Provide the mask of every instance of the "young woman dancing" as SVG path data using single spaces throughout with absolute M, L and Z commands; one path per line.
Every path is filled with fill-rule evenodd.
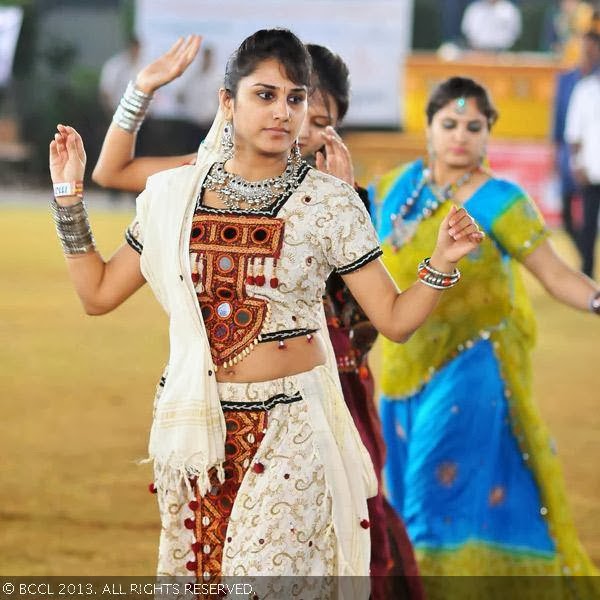
M 534 338 L 534 316 L 520 275 L 522 263 L 556 299 L 573 308 L 600 313 L 599 285 L 565 265 L 552 248 L 545 225 L 532 200 L 514 183 L 494 176 L 485 166 L 486 143 L 497 114 L 484 88 L 470 79 L 455 77 L 444 82 L 434 91 L 427 105 L 429 163 L 419 160 L 396 169 L 383 177 L 375 189 L 380 206 L 378 231 L 383 242 L 384 262 L 401 288 L 411 280 L 407 265 L 429 245 L 439 226 L 456 205 L 464 206 L 486 232 L 486 240 L 465 258 L 463 269 L 468 281 L 444 295 L 434 313 L 405 346 L 383 343 L 381 415 L 388 452 L 386 476 L 391 503 L 405 520 L 423 575 L 448 575 L 589 574 L 595 572 L 576 535 L 568 512 L 562 475 L 549 436 L 532 401 L 530 353 Z
M 327 277 L 334 270 L 339 273 L 375 327 L 389 338 L 403 342 L 421 325 L 434 308 L 442 291 L 458 282 L 457 262 L 480 244 L 483 235 L 465 209 L 453 209 L 442 224 L 430 259 L 424 258 L 413 285 L 399 293 L 379 259 L 380 249 L 367 212 L 352 187 L 301 162 L 296 141 L 306 113 L 311 60 L 303 44 L 288 30 L 262 30 L 247 38 L 229 60 L 220 97 L 220 112 L 194 164 L 155 174 L 138 199 L 137 214 L 126 234 L 127 242 L 106 262 L 96 250 L 80 194 L 86 159 L 81 140 L 72 128 L 58 133 L 50 148 L 50 166 L 55 188 L 54 214 L 73 283 L 88 314 L 102 314 L 114 309 L 147 281 L 169 315 L 171 351 L 164 386 L 157 398 L 148 454 L 153 461 L 162 523 L 158 573 L 173 575 L 194 574 L 205 582 L 221 575 L 368 575 L 370 546 L 367 499 L 378 491 L 372 464 L 343 401 L 333 354 L 325 328 L 322 298 Z M 124 128 L 135 128 L 138 110 L 148 99 L 135 89 L 124 97 L 118 119 Z
M 344 398 L 375 468 L 378 480 L 378 492 L 368 503 L 372 548 L 370 570 L 373 580 L 372 597 L 377 600 L 393 593 L 418 599 L 422 596 L 416 563 L 411 545 L 401 520 L 383 495 L 381 477 L 385 456 L 385 449 L 374 399 L 374 381 L 366 358 L 377 333 L 348 290 L 340 275 L 334 273 L 327 279 L 325 301 L 327 325 L 335 354 Z M 351 156 L 335 129 L 343 119 L 349 107 L 350 91 L 349 71 L 343 60 L 322 45 L 307 44 L 312 66 L 311 88 L 308 99 L 308 110 L 299 134 L 298 143 L 303 158 L 319 168 L 355 186 Z M 124 130 L 115 124 L 107 134 L 102 153 L 93 175 L 95 180 L 107 187 L 143 190 L 147 177 L 161 170 L 195 161 L 196 155 L 135 158 L 134 154 L 137 132 Z M 199 48 L 200 36 L 179 39 L 167 53 L 143 69 L 137 76 L 135 86 L 150 96 L 178 75 L 190 64 Z M 356 188 L 366 208 L 370 210 L 367 190 Z

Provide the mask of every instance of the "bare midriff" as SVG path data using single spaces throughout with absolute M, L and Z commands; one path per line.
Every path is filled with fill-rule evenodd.
M 251 353 L 241 361 L 231 367 L 220 366 L 217 370 L 216 375 L 217 381 L 224 382 L 245 383 L 267 381 L 297 374 L 310 370 L 319 365 L 325 364 L 326 360 L 325 344 L 319 332 L 315 332 L 309 340 L 306 336 L 302 336 L 285 340 L 282 347 L 278 341 L 265 342 L 257 344 Z

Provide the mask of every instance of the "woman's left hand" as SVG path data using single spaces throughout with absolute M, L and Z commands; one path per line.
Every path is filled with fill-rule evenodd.
M 348 149 L 339 135 L 332 126 L 327 126 L 323 134 L 325 149 L 325 154 L 320 151 L 316 153 L 316 167 L 323 172 L 330 174 L 344 181 L 354 187 L 355 182 L 354 177 L 354 173 L 351 155 Z
M 51 142 L 49 148 L 49 165 L 51 176 L 53 183 L 72 182 L 82 181 L 84 177 L 87 158 L 82 139 L 79 133 L 72 127 L 59 124 L 57 127 L 58 131 Z
M 438 233 L 437 245 L 431 258 L 432 266 L 444 272 L 451 272 L 458 261 L 472 251 L 481 243 L 485 236 L 484 232 L 480 230 L 477 224 L 464 208 L 452 205 L 451 210 L 441 224 Z

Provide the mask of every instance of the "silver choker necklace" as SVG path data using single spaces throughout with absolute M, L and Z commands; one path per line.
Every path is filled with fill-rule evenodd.
M 271 205 L 284 195 L 296 188 L 299 183 L 299 174 L 302 163 L 300 159 L 289 156 L 285 170 L 281 175 L 258 181 L 248 181 L 240 176 L 226 171 L 224 167 L 224 162 L 217 162 L 212 166 L 203 183 L 202 188 L 216 193 L 227 209 L 259 211 Z

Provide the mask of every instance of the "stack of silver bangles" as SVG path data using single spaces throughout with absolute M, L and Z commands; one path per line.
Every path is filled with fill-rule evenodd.
M 143 122 L 151 102 L 153 95 L 145 93 L 136 88 L 134 83 L 130 81 L 125 92 L 120 101 L 112 120 L 118 126 L 122 129 L 130 133 L 137 133 Z
M 68 255 L 84 254 L 95 249 L 95 243 L 89 222 L 87 212 L 83 200 L 69 206 L 61 206 L 53 199 L 51 202 L 51 207 L 58 236 L 61 242 L 64 253 Z
M 456 268 L 449 274 L 438 271 L 430 266 L 430 258 L 426 258 L 418 265 L 418 274 L 419 280 L 430 287 L 441 290 L 447 289 L 457 284 L 461 276 L 460 271 Z

